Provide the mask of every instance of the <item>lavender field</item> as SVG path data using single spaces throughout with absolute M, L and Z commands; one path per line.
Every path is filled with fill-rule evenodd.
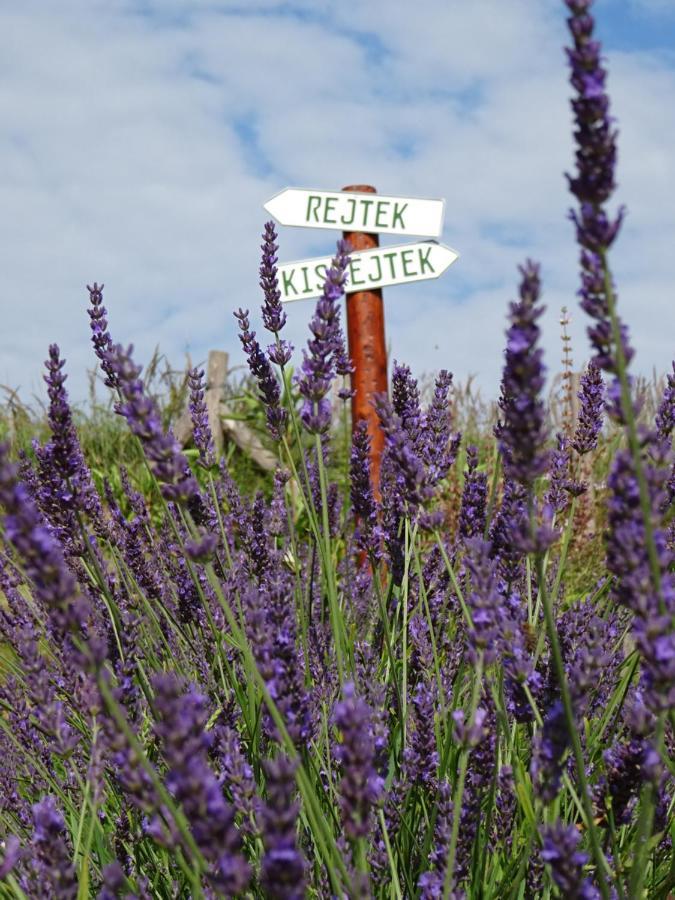
M 541 324 L 547 273 L 525 258 L 499 316 L 506 340 L 494 421 L 444 368 L 424 387 L 403 362 L 393 364 L 390 394 L 372 398 L 385 439 L 378 485 L 372 482 L 370 435 L 364 421 L 350 429 L 350 361 L 340 318 L 351 248 L 340 240 L 300 354 L 290 344 L 277 276 L 279 237 L 272 222 L 263 225 L 260 281 L 263 334 L 255 332 L 250 310 L 233 310 L 247 375 L 239 394 L 278 462 L 273 473 L 259 471 L 231 451 L 218 459 L 206 403 L 204 371 L 192 368 L 186 382 L 193 439 L 184 449 L 173 434 L 181 399 L 158 401 L 95 281 L 85 294 L 94 354 L 115 411 L 84 418 L 69 405 L 64 354 L 55 343 L 47 349 L 45 419 L 0 415 L 0 898 L 423 898 L 567 898 L 636 900 L 675 897 L 675 364 L 649 390 L 633 373 L 634 353 L 611 268 L 612 248 L 620 243 L 623 209 L 614 203 L 618 139 L 590 0 L 565 0 L 575 151 L 568 177 L 579 262 L 579 312 L 587 320 L 589 344 L 573 353 L 590 360 L 574 383 L 563 316 L 564 378 L 551 394 L 546 379 L 559 362 L 543 359 Z

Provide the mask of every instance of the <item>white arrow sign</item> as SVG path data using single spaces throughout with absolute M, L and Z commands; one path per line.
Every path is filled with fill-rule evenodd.
M 347 293 L 405 283 L 437 278 L 458 258 L 459 253 L 442 244 L 428 241 L 373 249 L 352 254 L 348 270 Z M 321 296 L 326 271 L 331 265 L 332 257 L 323 257 L 278 265 L 279 288 L 284 302 Z
M 357 192 L 332 192 L 287 188 L 264 203 L 264 208 L 282 225 L 343 230 L 348 231 L 438 237 L 442 234 L 445 200 L 439 199 L 404 198 Z

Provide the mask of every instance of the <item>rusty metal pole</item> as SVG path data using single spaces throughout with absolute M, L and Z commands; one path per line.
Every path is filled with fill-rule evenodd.
M 346 311 L 349 354 L 355 369 L 352 379 L 352 386 L 355 392 L 352 402 L 352 426 L 362 419 L 366 420 L 371 442 L 371 477 L 375 494 L 379 496 L 380 459 L 384 445 L 384 434 L 379 425 L 379 420 L 371 402 L 372 394 L 388 391 L 386 351 L 382 289 L 375 289 L 349 293 L 346 297 Z M 379 246 L 377 233 L 344 232 L 343 237 L 350 242 L 353 249 L 359 251 L 372 249 Z M 376 189 L 369 185 L 356 185 L 343 188 L 345 192 L 376 193 Z

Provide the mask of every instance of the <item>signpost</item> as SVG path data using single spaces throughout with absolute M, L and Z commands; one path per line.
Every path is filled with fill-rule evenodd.
M 380 500 L 380 464 L 385 442 L 385 436 L 372 403 L 373 394 L 387 393 L 388 389 L 383 297 L 381 288 L 370 286 L 365 289 L 345 295 L 346 307 L 348 351 L 355 369 L 351 380 L 354 393 L 352 400 L 352 426 L 365 419 L 370 440 L 369 462 L 371 482 L 376 499 Z M 376 251 L 379 245 L 378 234 L 355 231 L 347 231 L 342 234 L 356 252 Z M 375 188 L 367 185 L 345 187 L 345 193 L 375 193 Z M 364 553 L 359 565 L 366 563 Z
M 409 236 L 438 237 L 442 234 L 445 200 L 380 196 L 370 185 L 355 185 L 336 192 L 287 188 L 270 199 L 263 207 L 282 225 L 341 230 L 353 248 L 346 287 L 348 351 L 355 369 L 353 377 L 352 422 L 366 419 L 371 440 L 371 477 L 375 492 L 379 497 L 379 468 L 385 439 L 371 401 L 373 394 L 387 391 L 387 368 L 382 287 L 438 278 L 458 257 L 458 252 L 435 241 L 424 241 L 379 248 L 378 233 Z M 321 296 L 325 273 L 333 258 L 328 256 L 278 265 L 279 288 L 284 302 Z
M 370 249 L 352 253 L 348 271 L 347 293 L 437 278 L 458 258 L 459 254 L 445 245 L 429 241 Z M 326 256 L 278 265 L 279 288 L 284 302 L 317 297 L 321 294 L 326 270 L 330 267 L 331 257 Z
M 292 188 L 288 188 L 271 198 L 263 207 L 281 224 L 293 226 L 342 230 L 346 232 L 379 233 L 418 236 L 439 237 L 442 232 L 445 200 L 382 196 L 370 197 L 374 190 L 367 192 L 360 186 L 347 188 L 340 192 L 316 191 Z

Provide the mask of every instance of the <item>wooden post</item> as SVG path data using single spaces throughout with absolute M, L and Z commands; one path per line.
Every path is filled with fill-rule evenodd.
M 205 404 L 207 408 L 208 418 L 214 442 L 215 458 L 219 459 L 223 450 L 223 430 L 220 415 L 220 404 L 225 396 L 225 388 L 228 370 L 229 356 L 225 351 L 211 350 L 208 355 L 205 397 Z
M 384 445 L 384 434 L 379 424 L 379 419 L 372 405 L 372 394 L 388 391 L 387 366 L 382 289 L 374 289 L 349 293 L 346 297 L 346 312 L 349 355 L 355 368 L 351 383 L 355 393 L 352 399 L 352 426 L 362 419 L 366 420 L 371 442 L 371 477 L 375 494 L 379 497 L 380 460 Z M 344 232 L 343 236 L 356 251 L 368 250 L 380 246 L 377 233 Z M 369 185 L 356 185 L 343 188 L 346 192 L 376 193 L 376 189 Z

